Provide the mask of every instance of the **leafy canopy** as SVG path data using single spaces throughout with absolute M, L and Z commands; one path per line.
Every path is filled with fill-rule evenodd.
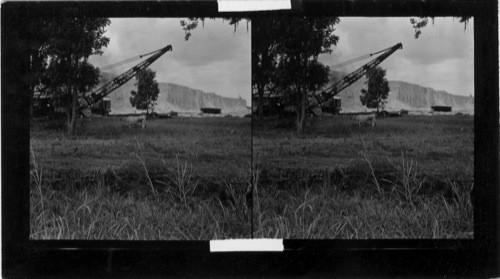
M 292 98 L 296 100 L 294 104 L 297 110 L 306 104 L 300 100 L 303 94 L 307 96 L 319 89 L 328 82 L 329 68 L 321 64 L 317 59 L 320 54 L 333 52 L 331 47 L 337 44 L 339 37 L 333 34 L 335 30 L 334 25 L 339 22 L 339 18 L 285 17 L 275 23 L 279 26 L 279 31 L 276 38 L 276 65 L 274 77 L 274 82 L 280 90 L 286 90 L 293 96 Z
M 44 52 L 47 56 L 48 65 L 47 72 L 45 76 L 48 88 L 53 94 L 53 99 L 65 108 L 67 117 L 68 134 L 73 134 L 76 126 L 77 112 L 79 105 L 78 99 L 84 94 L 98 84 L 98 80 L 100 73 L 99 69 L 87 62 L 90 55 L 102 55 L 102 48 L 107 46 L 110 39 L 104 36 L 106 26 L 110 24 L 110 20 L 106 18 L 96 18 L 80 13 L 76 8 L 70 8 L 62 11 L 62 15 L 47 21 L 46 32 L 48 32 L 46 47 Z
M 90 55 L 98 55 L 102 54 L 102 48 L 107 46 L 110 39 L 104 36 L 106 26 L 110 24 L 109 18 L 92 18 L 77 14 L 76 11 L 68 10 L 64 17 L 58 17 L 47 23 L 48 25 L 47 29 L 50 35 L 44 52 L 48 55 L 47 77 L 45 81 L 52 92 L 63 95 L 82 94 L 88 91 L 97 85 L 100 72 L 99 69 L 87 62 Z M 67 97 L 61 96 L 64 100 Z
M 335 30 L 334 25 L 340 22 L 338 18 L 316 17 L 299 17 L 291 16 L 289 17 L 284 17 L 277 23 L 279 26 L 279 31 L 276 38 L 277 50 L 276 59 L 277 63 L 274 78 L 274 82 L 277 86 L 278 90 L 285 92 L 285 100 L 295 108 L 297 133 L 302 133 L 304 129 L 308 99 L 313 97 L 314 92 L 321 88 L 328 82 L 329 68 L 318 61 L 318 55 L 325 53 L 332 53 L 331 47 L 337 44 L 339 38 L 334 33 Z
M 422 17 L 418 18 L 412 18 L 411 17 L 410 22 L 415 31 L 414 36 L 417 40 L 422 33 L 422 29 L 426 27 L 428 25 L 429 19 L 428 17 Z M 464 31 L 466 30 L 468 22 L 472 18 L 467 16 L 463 16 L 458 18 L 459 23 L 463 23 L 464 25 Z M 431 17 L 432 23 L 433 25 L 434 23 L 434 17 Z
M 363 88 L 361 91 L 360 101 L 361 101 L 363 105 L 369 108 L 377 108 L 377 113 L 381 107 L 383 109 L 390 90 L 388 81 L 386 78 L 386 71 L 380 67 L 375 67 L 367 72 L 367 81 L 364 83 L 368 84 L 368 90 Z
M 132 106 L 140 110 L 145 110 L 149 113 L 156 103 L 159 93 L 159 87 L 158 83 L 155 79 L 157 74 L 152 70 L 147 68 L 137 73 L 137 91 L 133 90 L 131 93 L 130 102 Z

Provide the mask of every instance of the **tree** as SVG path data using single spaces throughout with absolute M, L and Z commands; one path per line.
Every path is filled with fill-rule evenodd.
M 77 111 L 80 105 L 78 99 L 85 93 L 97 85 L 99 76 L 99 69 L 87 62 L 90 55 L 102 55 L 102 48 L 107 46 L 109 42 L 109 38 L 103 36 L 105 32 L 105 27 L 111 23 L 108 18 L 94 18 L 78 13 L 78 9 L 66 9 L 61 17 L 53 18 L 50 24 L 50 35 L 47 50 L 49 64 L 47 70 L 47 79 L 51 82 L 47 85 L 58 102 L 66 108 L 68 134 L 74 134 L 76 125 L 77 115 Z
M 159 89 L 158 82 L 155 80 L 156 74 L 153 70 L 146 68 L 138 73 L 136 79 L 138 80 L 136 84 L 137 86 L 137 91 L 133 90 L 131 92 L 130 102 L 132 106 L 140 110 L 146 110 L 149 115 L 149 110 L 153 108 L 156 103 L 159 93 Z
M 192 34 L 190 33 L 195 29 L 196 29 L 199 23 L 199 21 L 201 21 L 203 26 L 204 26 L 205 18 L 203 17 L 192 17 L 185 20 L 181 20 L 180 22 L 181 26 L 185 33 L 185 40 L 188 41 Z M 229 24 L 234 26 L 234 32 L 236 32 L 236 29 L 243 18 L 237 17 L 222 17 L 223 22 L 224 21 L 228 20 Z M 247 19 L 247 32 L 249 29 L 248 23 L 251 20 Z M 209 18 L 212 19 L 216 19 L 214 18 Z
M 263 112 L 263 95 L 265 90 L 288 91 L 283 97 L 283 101 L 292 105 L 296 108 L 297 116 L 297 132 L 302 133 L 304 128 L 306 113 L 307 99 L 312 96 L 312 92 L 319 89 L 328 82 L 328 68 L 317 61 L 318 54 L 331 53 L 330 47 L 338 42 L 338 37 L 333 34 L 335 24 L 339 23 L 339 19 L 319 17 L 315 18 L 289 16 L 287 17 L 262 17 L 254 18 L 252 28 L 253 34 L 257 34 L 257 38 L 252 40 L 252 64 L 253 69 L 252 81 L 258 92 L 259 100 L 258 114 L 261 119 Z M 191 36 L 191 31 L 198 27 L 199 18 L 190 18 L 186 21 L 181 21 L 181 25 L 186 33 L 185 40 Z M 228 18 L 230 24 L 237 28 L 240 18 Z
M 32 124 L 33 112 L 33 100 L 36 87 L 41 85 L 45 79 L 45 71 L 47 67 L 47 57 L 48 59 L 47 50 L 49 38 L 50 21 L 42 17 L 36 17 L 26 22 L 28 51 L 30 59 L 30 64 L 29 68 L 30 74 L 26 80 L 29 84 L 30 102 L 30 121 Z
M 254 19 L 252 25 L 252 30 L 254 34 L 258 34 L 258 40 L 252 40 L 252 66 L 254 69 L 252 72 L 252 85 L 256 88 L 258 97 L 258 106 L 257 110 L 259 119 L 262 120 L 263 116 L 263 112 L 264 92 L 266 89 L 270 90 L 272 86 L 274 75 L 277 65 L 278 46 L 280 31 L 280 19 L 275 17 L 264 17 Z
M 390 90 L 388 81 L 386 78 L 386 71 L 380 67 L 375 67 L 367 72 L 367 76 L 368 80 L 364 83 L 368 85 L 368 90 L 362 88 L 360 99 L 363 105 L 369 108 L 376 108 L 378 113 L 380 108 L 383 109 Z
M 422 29 L 426 27 L 428 23 L 429 19 L 428 17 L 421 17 L 419 18 L 411 18 L 410 21 L 415 32 L 414 35 L 415 39 L 418 39 L 422 32 Z M 471 17 L 465 16 L 463 16 L 458 18 L 459 22 L 464 24 L 464 31 L 467 27 L 467 25 Z M 431 20 L 434 25 L 434 18 L 432 16 Z
M 324 86 L 328 81 L 329 68 L 321 64 L 317 59 L 319 54 L 326 53 L 331 53 L 331 46 L 337 44 L 339 37 L 333 34 L 335 30 L 334 25 L 340 22 L 338 18 L 287 17 L 283 17 L 278 24 L 280 29 L 278 42 L 277 75 L 280 78 L 276 80 L 279 89 L 288 91 L 296 111 L 296 121 L 297 133 L 303 133 L 306 116 L 306 108 L 308 105 L 308 99 L 312 97 L 313 92 Z

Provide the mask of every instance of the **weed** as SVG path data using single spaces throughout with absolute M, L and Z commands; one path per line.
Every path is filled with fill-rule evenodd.
M 144 159 L 144 154 L 143 156 L 142 150 L 138 141 L 136 137 L 136 140 L 138 148 L 140 155 L 136 154 L 135 155 L 139 162 L 143 168 L 147 179 L 148 181 L 149 188 L 153 195 L 158 196 L 158 192 L 155 188 L 152 182 Z
M 371 175 L 372 175 L 373 181 L 376 187 L 378 193 L 382 198 L 383 196 L 383 192 L 380 185 L 378 180 L 375 174 L 375 172 L 370 160 L 369 159 L 367 153 L 366 145 L 364 140 L 365 139 L 361 138 L 363 143 L 364 151 L 365 152 L 361 152 L 361 156 L 362 155 L 369 166 Z
M 192 173 L 192 169 L 188 170 L 188 166 L 187 162 L 183 163 L 180 162 L 178 157 L 176 154 L 176 168 L 170 171 L 173 174 L 170 176 L 166 175 L 166 176 L 174 186 L 166 189 L 167 192 L 173 200 L 177 202 L 186 207 L 188 206 L 198 186 L 198 181 L 193 181 Z M 169 184 L 158 180 L 158 182 L 167 185 Z M 167 164 L 163 161 L 164 165 Z
M 401 151 L 401 165 L 397 165 L 388 159 L 388 160 L 395 170 L 395 174 L 393 174 L 394 180 L 392 183 L 394 185 L 393 189 L 397 196 L 402 199 L 406 202 L 413 204 L 417 202 L 418 194 L 422 188 L 425 182 L 425 179 L 418 179 L 418 172 L 417 163 L 414 163 L 413 160 L 405 160 L 404 154 Z

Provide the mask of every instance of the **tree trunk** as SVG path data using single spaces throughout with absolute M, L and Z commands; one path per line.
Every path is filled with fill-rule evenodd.
M 72 102 L 72 98 L 70 98 L 66 108 L 66 114 L 67 118 L 66 119 L 67 133 L 68 135 L 72 133 L 71 128 L 71 116 L 72 116 L 71 112 Z M 71 89 L 68 89 L 68 90 L 67 94 L 72 97 L 72 94 Z
M 307 91 L 304 89 L 302 92 L 301 112 L 301 124 L 300 122 L 301 128 L 301 133 L 303 133 L 305 128 L 306 112 L 306 103 Z
M 296 109 L 296 123 L 297 133 L 300 134 L 302 133 L 301 118 L 300 111 L 301 113 L 300 104 Z
M 262 120 L 264 115 L 264 91 L 265 87 L 269 82 L 269 77 L 268 75 L 269 71 L 272 71 L 271 68 L 272 57 L 270 56 L 268 51 L 264 51 L 262 52 L 261 63 L 261 67 L 257 74 L 258 74 L 259 77 L 257 83 L 257 87 L 259 100 L 258 107 L 258 116 L 259 120 Z
M 33 104 L 34 106 L 33 100 L 34 96 L 35 88 L 38 82 L 38 75 L 40 74 L 41 68 L 40 63 L 41 65 L 41 59 L 39 56 L 38 52 L 32 49 L 31 51 L 30 58 L 30 76 L 31 74 L 30 84 L 29 89 L 30 87 L 30 99 L 29 103 L 30 109 L 30 125 L 32 125 L 33 121 Z
M 306 91 L 302 89 L 302 90 L 298 91 L 300 92 L 300 97 L 301 99 L 300 104 L 296 111 L 297 115 L 297 132 L 298 134 L 302 134 L 304 131 L 305 122 L 306 114 L 305 112 L 306 108 Z
M 30 126 L 33 125 L 33 108 L 34 90 L 34 86 L 30 86 L 29 91 L 30 89 L 30 98 L 29 102 L 30 110 L 30 116 L 29 120 L 30 122 Z
M 71 108 L 68 107 L 67 111 L 66 109 L 67 121 L 67 134 L 69 135 L 73 134 L 73 128 L 71 124 L 72 120 L 71 119 Z
M 76 123 L 76 119 L 77 103 L 78 105 L 77 98 L 77 92 L 78 91 L 71 87 L 70 86 L 71 102 L 71 103 L 67 112 L 68 118 L 68 135 L 74 135 L 75 133 Z
M 75 131 L 77 119 L 77 110 L 78 106 L 77 97 L 77 92 L 78 91 L 74 90 L 73 95 L 73 99 L 72 112 L 71 110 L 72 116 L 72 120 L 71 124 L 72 128 L 72 134 L 75 134 Z
M 71 101 L 69 114 L 70 116 L 68 124 L 68 133 L 69 135 L 73 135 L 75 134 L 77 118 L 78 100 L 78 90 L 75 85 L 74 87 L 75 81 L 70 81 L 68 82 L 68 86 L 70 91 Z M 73 69 L 77 69 L 78 67 L 78 59 L 76 55 L 74 56 L 70 56 L 69 61 L 70 59 L 70 63 L 73 67 Z
M 258 99 L 259 97 L 258 104 L 258 118 L 261 122 L 263 118 L 263 113 L 264 91 L 264 87 L 262 84 L 258 84 L 257 86 L 258 94 Z
M 297 114 L 301 116 L 299 117 L 298 118 L 297 129 L 297 133 L 300 134 L 304 133 L 306 115 L 307 95 L 307 87 L 306 83 L 308 83 L 303 79 L 307 78 L 308 59 L 308 55 L 304 53 L 302 55 L 301 53 L 301 58 L 303 66 L 302 69 L 302 77 L 298 85 L 300 101 L 300 105 L 298 109 L 300 110 L 300 114 L 298 111 Z

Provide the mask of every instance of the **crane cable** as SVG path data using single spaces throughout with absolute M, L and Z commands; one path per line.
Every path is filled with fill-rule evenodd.
M 115 63 L 103 67 L 99 70 L 108 70 L 119 66 L 124 65 L 136 60 L 140 59 L 144 57 L 155 53 L 160 51 L 162 49 L 160 49 L 148 53 L 132 57 Z
M 330 70 L 332 70 L 343 67 L 368 58 L 380 53 L 385 52 L 393 48 L 394 47 L 390 47 L 373 53 L 367 54 L 348 60 L 330 67 Z M 278 96 L 282 93 L 288 90 L 288 88 L 286 88 L 276 93 L 275 93 L 272 95 Z M 343 78 L 350 74 L 345 74 L 345 75 L 340 78 Z
M 389 47 L 380 51 L 368 54 L 363 55 L 346 61 L 335 65 L 330 67 L 330 70 L 332 70 L 340 68 L 368 58 L 373 56 L 374 55 L 384 52 L 392 48 L 393 47 Z

